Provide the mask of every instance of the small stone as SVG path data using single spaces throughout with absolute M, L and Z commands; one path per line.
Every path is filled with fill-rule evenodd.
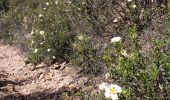
M 71 90 L 80 90 L 81 88 L 78 84 L 72 83 L 74 84 L 70 84 L 69 87 Z
M 44 75 L 45 74 L 41 74 L 39 78 L 41 81 L 43 79 Z
M 83 86 L 88 83 L 88 78 L 84 77 L 80 79 L 79 78 L 78 84 L 79 86 Z
M 47 64 L 43 63 L 40 64 L 35 67 L 38 68 L 42 68 L 47 67 Z
M 31 63 L 30 60 L 26 59 L 24 59 L 25 64 L 27 64 Z
M 59 65 L 61 66 L 60 70 L 64 70 L 66 66 L 66 62 L 63 63 Z
M 28 67 L 26 68 L 29 68 L 32 72 L 35 68 L 35 65 L 34 65 L 30 63 L 30 64 L 25 65 Z
M 54 68 L 55 70 L 59 70 L 61 67 L 61 65 L 54 65 Z

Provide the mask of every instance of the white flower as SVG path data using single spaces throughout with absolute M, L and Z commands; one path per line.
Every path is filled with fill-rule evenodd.
M 31 41 L 31 44 L 35 43 L 33 42 L 35 41 Z
M 38 17 L 42 17 L 44 15 L 40 14 L 39 13 Z
M 83 6 L 85 3 L 86 2 L 82 2 Z
M 77 37 L 79 38 L 77 39 L 82 40 L 83 38 L 83 36 L 81 35 Z
M 121 41 L 121 37 L 114 37 L 111 39 L 111 43 L 113 43 Z
M 81 9 L 82 8 L 78 8 L 79 12 Z
M 34 53 L 37 53 L 38 51 L 37 47 L 34 51 Z
M 71 4 L 73 2 L 69 1 L 68 0 L 68 4 Z
M 47 52 L 50 52 L 51 50 L 52 49 L 47 49 Z
M 58 4 L 58 0 L 54 3 L 57 4 Z
M 106 79 L 109 79 L 110 75 L 110 73 L 106 73 L 105 76 Z
M 117 85 L 113 84 L 109 85 L 109 86 L 105 88 L 105 97 L 107 98 L 111 98 L 113 100 L 117 100 L 118 98 L 118 97 L 117 93 L 121 93 L 122 91 L 121 87 Z
M 44 35 L 45 32 L 44 31 L 40 31 L 40 35 Z
M 133 0 L 128 0 L 126 1 L 131 2 Z
M 130 56 L 128 55 L 126 50 L 122 50 L 121 53 L 123 56 L 128 57 Z
M 46 42 L 44 41 L 39 44 L 41 45 L 45 43 Z
M 132 8 L 136 8 L 136 5 L 132 5 Z
M 56 59 L 56 57 L 54 56 L 51 58 Z
M 47 1 L 46 3 L 47 7 L 49 4 Z
M 116 18 L 112 21 L 115 23 L 118 22 L 118 18 Z
M 99 90 L 104 90 L 110 85 L 108 83 L 104 82 L 100 84 L 99 85 Z
M 119 86 L 115 84 L 111 84 L 110 87 L 112 90 L 114 88 L 116 93 L 121 93 L 122 92 L 122 88 Z
M 46 10 L 46 8 L 42 8 L 45 10 Z
M 105 92 L 105 97 L 107 98 L 111 98 L 113 100 L 117 100 L 118 99 L 118 95 L 116 94 L 112 94 L 109 92 Z

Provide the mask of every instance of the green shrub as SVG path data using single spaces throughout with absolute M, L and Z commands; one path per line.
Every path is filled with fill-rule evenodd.
M 69 54 L 69 45 L 71 37 L 70 38 L 69 31 L 69 25 L 68 21 L 65 16 L 65 11 L 59 7 L 63 5 L 61 4 L 60 3 L 56 5 L 55 2 L 51 1 L 49 2 L 43 2 L 44 6 L 44 8 L 36 9 L 35 13 L 37 13 L 37 17 L 36 15 L 34 19 L 34 24 L 32 32 L 32 50 L 31 54 L 29 58 L 31 61 L 32 62 L 36 64 L 41 62 L 44 61 L 47 63 L 49 63 L 53 61 L 54 59 L 56 60 L 61 59 L 65 59 L 66 56 L 64 55 Z M 39 50 L 36 52 L 34 51 Z
M 92 38 L 84 34 L 78 34 L 73 43 L 72 44 L 72 53 L 70 57 L 70 61 L 74 64 L 82 67 L 83 72 L 86 73 L 95 74 L 99 74 L 100 71 L 101 73 L 101 65 L 100 56 L 98 54 L 97 45 L 96 47 L 93 43 Z
M 125 48 L 128 49 L 128 53 L 124 52 L 120 52 L 125 50 L 121 41 L 111 44 L 115 47 L 114 51 L 112 48 L 108 53 L 108 48 L 107 50 L 105 55 L 104 55 L 106 59 L 104 60 L 106 61 L 111 75 L 113 80 L 115 80 L 123 86 L 121 87 L 125 87 L 128 92 L 129 90 L 128 94 L 126 94 L 122 95 L 122 98 L 125 98 L 129 100 L 134 99 L 157 99 L 155 100 L 164 99 L 168 99 L 169 95 L 169 91 L 170 87 L 168 87 L 169 73 L 170 72 L 169 67 L 169 51 L 162 51 L 165 46 L 169 45 L 168 41 L 162 42 L 159 40 L 154 40 L 154 42 L 152 42 L 153 47 L 150 53 L 153 55 L 149 58 L 149 60 L 143 55 L 146 55 L 142 53 L 142 50 L 139 43 L 139 36 L 136 30 L 136 26 L 129 28 L 129 37 L 130 41 L 129 46 L 131 48 Z M 106 54 L 110 53 L 110 55 L 106 55 Z M 113 57 L 110 56 L 112 53 Z

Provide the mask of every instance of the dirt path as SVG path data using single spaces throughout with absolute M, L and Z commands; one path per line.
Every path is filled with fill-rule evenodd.
M 57 70 L 53 68 L 60 65 L 56 64 L 52 66 L 47 66 L 44 64 L 37 65 L 35 70 L 30 70 L 31 65 L 25 65 L 24 60 L 25 59 L 17 48 L 7 45 L 0 44 L 0 99 L 11 100 L 17 99 L 21 100 L 25 99 L 40 100 L 45 99 L 45 98 L 49 100 L 49 98 L 47 98 L 47 94 L 53 94 L 53 97 L 49 97 L 53 100 L 59 97 L 58 96 L 57 94 L 54 94 L 59 91 L 64 87 L 71 87 L 69 86 L 76 87 L 81 86 L 87 83 L 88 79 L 77 74 L 78 70 L 74 68 L 66 66 L 65 63 L 61 64 L 61 68 Z

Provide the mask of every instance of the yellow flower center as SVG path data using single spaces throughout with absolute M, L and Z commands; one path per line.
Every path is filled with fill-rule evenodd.
M 116 92 L 115 88 L 111 88 L 110 90 L 112 94 L 115 94 Z

